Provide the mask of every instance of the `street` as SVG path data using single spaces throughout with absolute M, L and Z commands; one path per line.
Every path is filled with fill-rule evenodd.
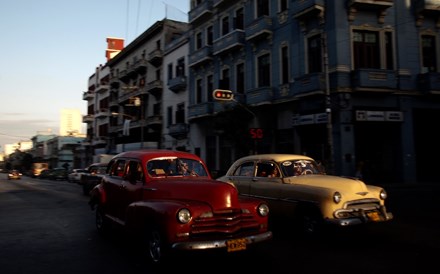
M 23 176 L 21 180 L 6 180 L 6 174 L 0 174 L 0 273 L 5 274 L 28 273 L 64 273 L 122 273 L 126 274 L 145 273 L 168 273 L 172 272 L 191 273 L 341 273 L 438 273 L 438 254 L 440 254 L 440 222 L 439 205 L 435 202 L 439 193 L 439 186 L 413 187 L 394 187 L 387 189 L 389 194 L 388 208 L 394 215 L 394 220 L 387 223 L 374 224 L 363 229 L 338 230 L 327 233 L 321 238 L 309 240 L 279 232 L 278 228 L 274 228 L 274 240 L 248 252 L 232 254 L 204 253 L 189 254 L 176 258 L 176 263 L 153 270 L 145 263 L 125 237 L 122 231 L 115 230 L 110 238 L 100 237 L 95 230 L 94 213 L 87 205 L 88 197 L 84 196 L 79 185 L 65 181 L 57 181 L 34 179 Z

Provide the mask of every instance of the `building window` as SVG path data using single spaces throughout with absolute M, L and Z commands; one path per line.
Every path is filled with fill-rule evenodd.
M 270 56 L 269 54 L 265 54 L 263 55 L 258 57 L 258 87 L 265 87 L 270 86 L 270 76 L 271 72 L 270 65 Z
M 207 101 L 213 101 L 213 97 L 212 94 L 214 89 L 213 80 L 213 75 L 208 75 L 207 78 L 207 99 L 208 97 Z
M 257 7 L 256 5 L 257 14 L 257 18 L 264 16 L 269 16 L 269 0 L 258 0 L 256 1 Z
M 279 8 L 280 12 L 286 11 L 288 8 L 288 0 L 279 0 Z
M 176 122 L 177 124 L 181 123 L 185 123 L 185 104 L 183 103 L 181 103 L 177 105 L 177 109 L 175 114 L 176 116 Z
M 226 68 L 222 70 L 222 78 L 220 79 L 219 88 L 222 89 L 229 90 L 230 88 L 230 70 L 227 68 Z
M 173 78 L 173 64 L 171 63 L 169 64 L 168 65 L 168 75 L 167 79 L 169 80 Z
M 307 54 L 308 60 L 308 71 L 309 73 L 322 72 L 322 58 L 321 41 L 321 37 L 320 35 L 316 35 L 311 37 L 308 39 L 308 46 L 307 50 L 308 50 Z
M 208 27 L 207 28 L 207 45 L 212 45 L 213 43 L 213 28 L 214 27 L 210 26 Z
M 243 8 L 239 8 L 235 13 L 234 24 L 234 29 L 238 29 L 243 30 L 244 28 L 244 15 Z
M 240 94 L 244 94 L 245 85 L 244 84 L 245 82 L 244 63 L 239 63 L 241 64 L 237 64 L 236 69 L 236 92 Z
M 423 73 L 430 72 L 437 72 L 437 66 L 436 47 L 435 36 L 431 35 L 422 35 L 421 39 L 422 47 L 422 71 Z
M 287 46 L 283 46 L 281 49 L 281 84 L 287 84 L 289 81 L 289 61 L 288 48 Z
M 196 82 L 196 95 L 195 93 L 196 97 L 195 100 L 197 104 L 201 103 L 202 101 L 202 92 L 203 88 L 202 85 L 202 81 L 201 79 L 197 79 Z
M 353 38 L 354 59 L 354 63 L 355 69 L 365 68 L 369 68 L 380 69 L 380 56 L 379 37 L 378 32 L 372 31 L 354 31 Z
M 199 31 L 196 35 L 196 50 L 201 49 L 202 47 L 202 33 L 200 32 Z
M 185 60 L 183 56 L 182 58 L 181 58 L 177 60 L 176 73 L 176 77 L 183 76 L 185 76 Z
M 168 106 L 167 109 L 167 125 L 168 127 L 172 125 L 173 124 L 172 113 L 173 109 L 172 111 L 172 106 Z
M 222 34 L 223 36 L 229 33 L 229 17 L 227 16 L 223 18 L 222 19 Z

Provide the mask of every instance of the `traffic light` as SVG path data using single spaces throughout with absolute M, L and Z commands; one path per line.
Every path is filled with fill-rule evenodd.
M 233 95 L 232 91 L 228 90 L 225 90 L 217 89 L 213 91 L 213 98 L 216 100 L 225 101 L 229 101 L 233 100 Z

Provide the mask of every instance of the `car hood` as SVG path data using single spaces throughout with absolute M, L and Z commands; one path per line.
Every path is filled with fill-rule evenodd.
M 233 184 L 210 179 L 194 178 L 189 178 L 158 180 L 151 184 L 152 187 L 157 184 L 156 193 L 158 199 L 171 199 L 188 200 L 202 202 L 210 205 L 213 209 L 218 210 L 229 208 L 240 208 L 238 191 Z
M 330 189 L 342 192 L 348 192 L 352 193 L 357 192 L 362 192 L 366 193 L 369 191 L 367 186 L 364 182 L 360 180 L 355 178 L 335 176 L 329 175 L 305 175 L 301 176 L 289 177 L 285 179 L 286 183 L 298 185 L 311 186 Z

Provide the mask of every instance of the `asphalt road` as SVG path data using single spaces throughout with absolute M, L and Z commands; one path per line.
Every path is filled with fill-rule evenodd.
M 440 193 L 440 187 L 427 186 L 421 187 L 392 187 L 388 189 L 389 195 L 388 207 L 395 217 L 393 221 L 363 228 L 328 232 L 321 238 L 307 239 L 281 232 L 281 227 L 274 227 L 274 240 L 248 252 L 231 254 L 204 252 L 179 256 L 174 263 L 158 269 L 153 269 L 144 263 L 141 257 L 129 242 L 122 231 L 114 231 L 111 238 L 102 238 L 96 232 L 94 224 L 94 214 L 87 205 L 88 197 L 84 196 L 79 185 L 62 181 L 41 180 L 24 177 L 20 180 L 8 181 L 0 173 L 0 274 L 30 273 L 34 274 L 71 273 L 116 273 L 120 274 L 155 273 L 299 273 L 363 273 L 367 274 L 386 273 L 439 273 L 440 265 L 438 258 L 440 251 L 440 219 L 438 198 Z

